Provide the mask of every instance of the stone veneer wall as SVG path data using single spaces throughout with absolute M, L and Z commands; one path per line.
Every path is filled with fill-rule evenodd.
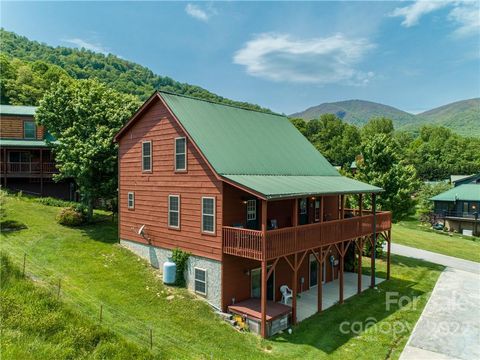
M 205 298 L 213 306 L 217 309 L 221 309 L 221 262 L 212 259 L 191 255 L 188 260 L 186 274 L 185 273 L 187 286 L 189 290 L 194 291 L 194 269 L 195 267 L 206 270 L 207 290 L 206 296 L 198 295 Z M 126 240 L 120 240 L 120 244 L 142 258 L 146 259 L 153 267 L 162 269 L 164 264 L 172 254 L 172 250 L 152 246 Z

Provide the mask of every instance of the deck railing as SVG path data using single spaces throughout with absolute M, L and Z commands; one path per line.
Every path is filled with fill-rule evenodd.
M 42 163 L 38 162 L 7 162 L 5 163 L 1 163 L 0 167 L 3 174 L 7 173 L 8 174 L 38 174 L 42 173 L 42 169 L 44 175 L 56 173 L 59 171 L 56 167 L 54 162 L 46 162 Z
M 373 214 L 368 215 L 357 216 L 349 218 L 284 228 L 266 231 L 266 248 L 265 255 L 262 251 L 263 235 L 261 231 L 244 229 L 232 227 L 223 227 L 223 252 L 229 254 L 259 260 L 268 260 L 306 250 L 313 248 L 332 244 L 369 235 L 373 233 Z M 391 212 L 380 212 L 376 214 L 376 233 L 391 229 Z

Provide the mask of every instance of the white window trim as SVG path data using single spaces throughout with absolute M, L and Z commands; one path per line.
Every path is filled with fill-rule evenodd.
M 175 171 L 187 171 L 187 141 L 186 137 L 176 137 L 174 143 L 174 163 Z M 183 155 L 180 153 L 181 154 L 177 154 L 177 140 L 181 140 L 179 139 L 183 139 L 185 140 L 184 145 L 184 153 L 183 153 L 185 160 L 185 167 L 183 168 L 177 168 L 177 163 L 176 158 L 177 160 L 177 155 Z
M 315 221 L 320 221 L 320 201 L 322 200 L 316 199 L 315 198 L 314 207 L 314 213 Z M 317 206 L 318 203 L 318 208 Z M 318 214 L 317 212 L 318 209 Z
M 202 294 L 200 295 L 206 296 L 207 294 L 207 278 L 208 274 L 207 269 L 196 267 L 194 267 L 194 289 L 195 293 Z M 195 276 L 195 270 L 199 270 L 204 272 L 205 274 L 205 279 L 204 281 L 200 280 L 197 280 Z M 205 286 L 205 292 L 197 291 L 196 288 L 196 283 L 197 281 L 202 282 L 204 282 Z
M 181 206 L 181 202 L 180 195 L 169 195 L 168 198 L 168 220 L 167 218 L 168 226 L 169 228 L 180 229 Z M 178 214 L 178 225 L 172 225 L 170 222 L 170 213 L 173 212 L 177 212 Z M 170 207 L 170 199 L 173 198 L 177 198 L 178 200 L 178 210 L 171 210 Z
M 152 170 L 152 164 L 153 152 L 152 141 L 150 140 L 146 141 L 143 141 L 142 144 L 142 165 L 142 172 L 151 172 Z M 144 156 L 145 158 L 144 151 L 144 145 L 145 143 L 149 143 L 150 145 L 150 156 L 149 154 L 150 159 L 149 163 L 150 167 L 149 169 L 145 169 L 144 166 Z
M 135 193 L 133 192 L 128 192 L 127 195 L 127 205 L 128 209 L 134 209 L 135 207 Z M 132 204 L 130 207 L 130 196 L 132 196 Z
M 247 221 L 255 221 L 257 218 L 257 200 L 253 199 L 249 199 L 251 200 L 247 200 Z M 254 207 L 252 212 L 249 208 L 249 204 L 253 202 L 254 203 Z M 252 214 L 254 215 L 252 219 L 248 216 L 250 215 Z
M 216 198 L 214 197 L 202 197 L 201 200 L 201 229 L 202 233 L 211 234 L 215 234 L 216 232 Z M 204 207 L 203 205 L 204 199 L 211 199 L 213 200 L 213 231 L 210 231 L 204 230 L 204 223 L 203 218 L 204 220 L 204 215 L 212 216 L 211 214 L 204 214 Z

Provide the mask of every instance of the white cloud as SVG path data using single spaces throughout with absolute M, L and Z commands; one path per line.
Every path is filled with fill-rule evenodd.
M 186 13 L 192 17 L 201 21 L 208 22 L 211 16 L 216 15 L 217 11 L 213 8 L 212 4 L 208 4 L 206 8 L 203 9 L 199 6 L 194 4 L 188 3 L 185 8 Z
M 75 45 L 77 47 L 82 48 L 107 55 L 109 53 L 108 49 L 97 43 L 92 43 L 79 38 L 71 38 L 67 39 L 64 39 L 61 41 Z
M 352 85 L 366 85 L 375 74 L 371 72 L 358 71 L 355 67 L 374 46 L 367 39 L 350 39 L 341 34 L 323 38 L 301 39 L 294 39 L 288 34 L 265 33 L 257 36 L 248 42 L 239 50 L 235 53 L 233 59 L 234 63 L 245 66 L 247 74 L 274 81 L 282 81 L 300 83 L 313 83 L 317 84 L 340 83 Z
M 417 0 L 411 5 L 397 8 L 389 15 L 393 17 L 405 17 L 401 24 L 406 27 L 417 25 L 422 17 L 430 13 L 447 7 L 451 8 L 447 17 L 448 20 L 458 25 L 458 27 L 454 32 L 455 35 L 460 36 L 465 36 L 473 34 L 478 34 L 480 30 L 480 7 L 478 1 L 447 0 L 443 1 L 429 1 Z

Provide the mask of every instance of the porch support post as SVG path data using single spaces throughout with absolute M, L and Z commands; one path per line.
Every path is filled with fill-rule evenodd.
M 323 294 L 322 289 L 323 291 L 323 285 L 322 281 L 323 277 L 323 249 L 324 248 L 320 247 L 319 252 L 319 257 L 316 259 L 319 260 L 318 270 L 318 274 L 317 295 L 317 311 L 320 312 L 322 311 L 322 300 Z M 323 203 L 323 198 L 322 201 Z
M 339 273 L 339 303 L 343 305 L 344 299 L 344 249 L 344 242 L 341 242 L 340 252 Z
M 362 258 L 363 242 L 363 238 L 361 237 L 357 240 L 358 260 L 358 265 L 357 274 L 358 278 L 357 285 L 357 293 L 361 293 L 362 289 Z
M 324 216 L 324 196 L 321 196 L 320 209 L 320 222 L 323 222 Z
M 363 216 L 363 195 L 361 192 L 359 195 L 359 216 Z
M 40 193 L 43 198 L 44 193 L 43 190 L 43 149 L 40 149 Z
M 343 219 L 344 219 L 345 211 L 345 196 L 343 193 L 340 197 L 341 201 L 340 214 L 340 218 Z
M 294 256 L 294 268 L 292 282 L 292 323 L 294 326 L 297 322 L 296 314 L 297 306 L 297 257 L 297 253 L 295 253 Z
M 373 288 L 375 287 L 375 280 L 376 276 L 375 272 L 375 268 L 376 246 L 376 194 L 372 192 L 372 203 L 373 225 L 372 243 L 371 262 L 371 283 L 370 287 Z
M 266 320 L 267 300 L 267 269 L 266 246 L 266 240 L 267 218 L 267 201 L 262 199 L 261 210 L 261 218 L 262 240 L 262 251 L 261 274 L 261 336 L 265 339 L 267 336 Z
M 387 241 L 387 275 L 386 277 L 388 281 L 390 278 L 391 257 L 391 230 L 388 230 Z
M 4 185 L 6 189 L 7 185 L 7 177 L 9 161 L 7 160 L 9 160 L 7 156 L 7 151 L 5 147 L 4 150 L 4 154 L 5 170 Z

